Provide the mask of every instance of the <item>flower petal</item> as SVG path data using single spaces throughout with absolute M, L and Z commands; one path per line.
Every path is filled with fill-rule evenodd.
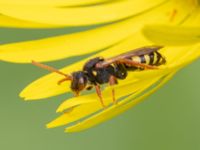
M 53 25 L 38 23 L 28 21 L 16 19 L 16 18 L 9 17 L 4 15 L 0 15 L 0 27 L 7 27 L 11 28 L 9 27 L 15 28 L 13 27 L 18 28 L 51 28 L 60 27 L 57 25 Z
M 95 100 L 96 98 L 96 102 L 92 102 L 84 105 L 84 104 L 73 108 L 71 112 L 65 113 L 58 118 L 48 124 L 47 127 L 50 128 L 59 126 L 71 123 L 85 117 L 98 111 L 102 109 L 102 106 L 101 106 L 97 96 L 95 95 L 97 94 L 90 94 L 92 95 L 88 95 L 75 98 L 83 101 L 87 99 L 88 100 Z M 144 80 L 140 82 L 137 82 L 133 84 L 130 84 L 130 86 L 125 86 L 122 88 L 116 88 L 116 97 L 119 98 L 118 96 L 124 95 L 125 96 L 128 94 L 135 92 L 134 95 L 136 95 L 140 93 L 143 90 L 150 86 L 154 81 L 158 80 L 158 78 L 154 78 L 149 80 Z M 105 104 L 108 105 L 113 102 L 111 96 L 105 96 L 112 93 L 111 92 L 111 91 L 109 92 L 105 90 L 102 94 L 103 94 Z M 119 107 L 124 101 L 123 99 L 123 102 L 118 102 L 118 105 L 116 106 L 115 105 L 111 107 Z M 63 110 L 63 108 L 62 104 L 59 109 L 61 110 L 61 107 Z M 123 90 L 123 92 L 120 91 Z M 139 92 L 137 91 L 138 89 L 139 91 Z M 130 80 L 129 81 L 130 83 Z
M 20 94 L 20 97 L 24 98 L 24 100 L 34 100 L 41 99 L 49 97 L 58 95 L 70 91 L 69 84 L 69 82 L 66 82 L 60 85 L 57 84 L 60 79 L 62 79 L 62 77 L 61 76 L 54 73 L 44 76 L 37 80 L 33 82 L 24 89 L 23 90 Z
M 66 129 L 65 131 L 68 132 L 76 132 L 81 131 L 94 126 L 111 118 L 122 113 L 128 109 L 134 106 L 143 100 L 148 96 L 153 93 L 157 90 L 169 80 L 175 73 L 175 72 L 168 75 L 168 76 L 161 80 L 161 82 L 155 87 L 149 91 L 147 92 L 143 95 L 135 98 L 135 95 L 132 95 L 127 98 L 120 103 L 119 103 L 117 107 L 113 106 L 97 114 L 90 117 L 89 118 L 82 121 L 74 125 L 67 128 Z M 128 101 L 130 102 L 127 102 Z M 128 103 L 125 103 L 126 102 Z
M 149 83 L 149 81 L 144 80 L 153 78 L 158 77 L 164 74 L 166 74 L 170 71 L 167 69 L 160 69 L 158 70 L 149 70 L 141 72 L 139 70 L 137 73 L 137 71 L 133 73 L 129 72 L 129 76 L 124 80 L 119 80 L 118 82 L 119 84 L 114 86 L 114 87 L 109 86 L 104 89 L 103 92 L 104 101 L 108 101 L 108 104 L 106 105 L 110 104 L 111 101 L 112 103 L 111 92 L 112 88 L 113 88 L 119 92 L 115 92 L 116 94 L 116 98 L 120 98 L 126 95 L 128 95 L 136 92 L 143 88 L 145 85 Z M 98 99 L 96 93 L 95 93 L 87 95 L 81 97 L 83 98 L 76 97 L 69 99 L 65 101 L 58 107 L 57 112 L 62 112 L 73 107 L 90 103 L 98 103 L 100 102 L 95 99 Z
M 110 3 L 106 3 L 103 5 L 99 5 L 84 7 L 49 7 L 39 6 L 27 5 L 5 4 L 1 4 L 0 9 L 2 14 L 16 18 L 33 22 L 34 22 L 57 25 L 76 26 L 99 24 L 111 22 L 123 19 L 137 14 L 152 8 L 164 2 L 166 0 L 142 0 L 138 1 L 127 0 L 123 1 L 117 1 Z
M 194 10 L 193 11 L 189 16 L 187 19 L 187 20 L 184 21 L 184 26 L 199 27 L 200 25 L 200 12 L 199 5 L 198 3 L 198 7 Z
M 192 47 L 194 48 L 187 49 L 189 47 L 185 47 L 184 51 L 179 51 L 179 55 L 175 55 L 177 59 L 173 60 L 170 60 L 165 68 L 157 70 L 153 70 L 137 72 L 130 73 L 127 79 L 120 82 L 119 87 L 115 86 L 116 92 L 116 96 L 118 99 L 122 96 L 125 96 L 133 93 L 134 97 L 130 97 L 119 102 L 120 107 L 113 106 L 105 110 L 106 115 L 110 116 L 116 115 L 124 111 L 134 105 L 145 97 L 145 96 L 138 98 L 134 99 L 134 102 L 130 102 L 130 106 L 127 102 L 127 107 L 122 105 L 139 94 L 147 88 L 152 85 L 162 77 L 166 75 L 171 73 L 173 74 L 183 67 L 182 63 L 183 59 L 185 61 L 184 66 L 185 65 L 192 61 L 200 56 L 199 44 Z M 71 112 L 65 113 L 47 125 L 48 128 L 54 127 L 71 123 L 78 120 L 90 115 L 94 114 L 94 117 L 98 116 L 98 113 L 96 116 L 94 113 L 101 110 L 102 107 L 98 101 L 93 101 L 97 98 L 96 94 L 87 95 L 70 99 L 70 104 L 66 101 L 62 104 L 60 106 L 57 111 L 59 112 L 64 111 L 69 108 L 74 107 Z M 68 128 L 70 132 L 78 131 L 92 126 L 96 124 L 106 120 L 106 117 L 103 115 L 94 120 L 94 122 L 92 118 L 91 124 L 87 124 L 90 119 L 87 119 L 82 123 L 75 125 L 75 129 Z M 111 94 L 109 87 L 106 91 L 106 88 L 103 92 L 104 101 L 105 101 L 107 105 L 113 101 L 109 95 Z M 125 107 L 125 108 L 121 111 L 121 107 Z M 154 91 L 150 92 L 145 95 L 148 95 Z M 167 54 L 167 50 L 163 51 Z M 135 82 L 131 82 L 133 78 Z M 168 52 L 172 51 L 169 48 Z M 177 61 L 179 63 L 173 63 Z M 168 78 L 163 80 L 169 80 Z M 125 85 L 128 83 L 130 83 L 129 85 Z M 108 112 L 110 115 L 107 114 L 107 110 Z M 118 111 L 118 107 L 119 108 L 120 111 Z M 111 113 L 113 111 L 116 113 Z M 125 84 L 124 87 L 123 83 Z M 79 127 L 80 124 L 80 129 Z
M 26 0 L 0 0 L 0 3 L 3 4 L 10 4 L 31 5 L 37 5 L 54 6 L 62 6 L 60 5 L 69 6 L 73 6 L 88 5 L 95 4 L 97 3 L 109 1 L 110 0 L 55 0 L 57 1 L 53 0 L 33 0 L 35 1 L 29 0 L 28 1 Z
M 30 63 L 31 60 L 42 61 L 49 61 L 61 59 L 77 55 L 85 54 L 106 48 L 115 44 L 134 34 L 136 32 L 147 22 L 151 23 L 162 22 L 171 22 L 172 24 L 176 24 L 184 19 L 191 11 L 192 7 L 184 6 L 187 4 L 181 2 L 177 3 L 173 1 L 170 1 L 150 11 L 140 15 L 134 17 L 127 20 L 95 29 L 73 34 L 54 37 L 32 41 L 1 45 L 0 48 L 0 60 L 22 63 Z M 170 20 L 171 14 L 167 14 L 165 13 L 174 9 L 175 4 L 176 8 L 180 13 L 177 14 L 176 18 L 172 23 Z
M 147 38 L 155 43 L 163 45 L 181 45 L 194 44 L 198 42 L 200 42 L 200 27 L 190 27 L 176 26 L 158 25 L 148 25 L 143 28 L 143 32 L 144 34 Z

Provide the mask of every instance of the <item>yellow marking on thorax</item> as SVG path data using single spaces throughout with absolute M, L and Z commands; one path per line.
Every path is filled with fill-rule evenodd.
M 92 73 L 95 77 L 97 74 L 97 72 L 96 71 L 92 71 Z

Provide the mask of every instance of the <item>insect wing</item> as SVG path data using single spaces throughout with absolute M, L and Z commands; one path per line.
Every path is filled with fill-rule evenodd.
M 102 62 L 103 67 L 104 65 L 108 65 L 120 60 L 123 59 L 132 58 L 130 57 L 144 55 L 149 54 L 153 52 L 157 51 L 162 48 L 164 47 L 162 46 L 147 46 L 149 47 L 144 47 L 132 50 L 128 52 L 121 54 L 117 56 L 106 59 L 104 62 Z

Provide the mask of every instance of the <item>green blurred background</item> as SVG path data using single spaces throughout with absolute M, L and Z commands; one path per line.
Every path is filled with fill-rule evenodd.
M 63 127 L 52 129 L 46 129 L 45 124 L 58 116 L 55 111 L 58 106 L 68 95 L 59 96 L 45 100 L 26 102 L 19 98 L 18 94 L 28 83 L 47 73 L 47 72 L 37 68 L 29 64 L 16 64 L 0 62 L 1 73 L 0 78 L 0 126 L 0 150 L 83 150 L 123 150 L 185 150 L 200 150 L 200 69 L 200 61 L 196 61 L 182 70 L 171 80 L 163 87 L 143 102 L 121 115 L 94 128 L 78 133 L 63 133 Z M 20 29 L 10 29 L 0 28 L 0 43 L 6 43 L 34 39 L 82 30 L 84 29 L 64 29 L 42 30 Z M 80 56 L 71 58 L 55 62 L 47 63 L 59 67 L 63 67 L 80 59 Z

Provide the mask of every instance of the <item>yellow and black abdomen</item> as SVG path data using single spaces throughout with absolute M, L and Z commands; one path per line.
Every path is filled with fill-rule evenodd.
M 164 57 L 158 52 L 157 51 L 146 55 L 140 56 L 142 64 L 143 62 L 142 61 L 144 60 L 144 63 L 149 65 L 158 66 L 166 63 L 166 61 Z
M 166 61 L 164 57 L 158 52 L 156 51 L 157 52 L 153 52 L 148 54 L 137 56 L 133 56 L 135 57 L 129 58 L 132 60 L 140 63 L 154 66 L 158 66 L 166 63 Z M 129 70 L 141 69 L 143 68 L 133 67 L 127 66 L 125 67 Z

